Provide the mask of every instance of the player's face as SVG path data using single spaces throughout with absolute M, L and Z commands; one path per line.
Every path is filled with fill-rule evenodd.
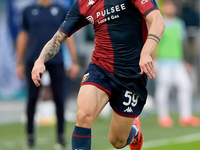
M 173 2 L 167 1 L 164 3 L 163 10 L 163 14 L 167 16 L 172 17 L 176 14 L 177 9 Z

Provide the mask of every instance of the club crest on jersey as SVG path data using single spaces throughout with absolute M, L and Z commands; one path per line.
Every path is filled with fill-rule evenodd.
M 84 75 L 82 80 L 81 83 L 85 82 L 85 80 L 86 82 L 89 77 L 89 73 L 88 73 Z
M 37 16 L 39 13 L 38 9 L 33 9 L 31 12 L 31 13 L 33 16 Z
M 50 11 L 51 11 L 52 16 L 57 16 L 58 12 L 59 14 L 59 9 L 56 7 L 52 7 Z
M 94 24 L 94 20 L 92 16 L 89 16 L 85 18 L 91 23 Z
M 87 7 L 88 6 L 93 5 L 95 2 L 93 0 L 89 0 Z

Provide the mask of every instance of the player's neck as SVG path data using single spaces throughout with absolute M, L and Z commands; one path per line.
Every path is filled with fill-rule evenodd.
M 38 0 L 38 2 L 37 3 L 43 7 L 48 7 L 52 4 L 52 0 Z

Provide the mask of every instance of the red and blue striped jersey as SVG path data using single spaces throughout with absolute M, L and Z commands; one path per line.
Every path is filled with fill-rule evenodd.
M 155 0 L 77 0 L 73 5 L 71 9 L 68 13 L 65 20 L 60 27 L 59 30 L 63 32 L 69 36 L 85 25 L 92 23 L 94 28 L 95 36 L 94 43 L 95 41 L 95 49 L 92 54 L 91 64 L 92 62 L 100 66 L 115 76 L 127 78 L 131 78 L 137 76 L 140 71 L 139 63 L 140 55 L 143 46 L 148 34 L 145 17 L 149 12 L 158 8 Z

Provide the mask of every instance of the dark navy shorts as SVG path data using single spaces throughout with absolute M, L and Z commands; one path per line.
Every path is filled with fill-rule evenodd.
M 135 77 L 126 79 L 127 78 L 122 78 L 116 77 L 112 75 L 104 69 L 99 66 L 95 64 L 90 64 L 82 80 L 81 85 L 85 85 L 88 84 L 93 85 L 104 91 L 108 93 L 110 100 L 109 98 L 110 105 L 115 112 L 120 115 L 126 117 L 130 117 L 134 118 L 138 116 L 141 112 L 146 102 L 147 94 L 146 85 L 147 79 L 146 75 L 136 75 Z

